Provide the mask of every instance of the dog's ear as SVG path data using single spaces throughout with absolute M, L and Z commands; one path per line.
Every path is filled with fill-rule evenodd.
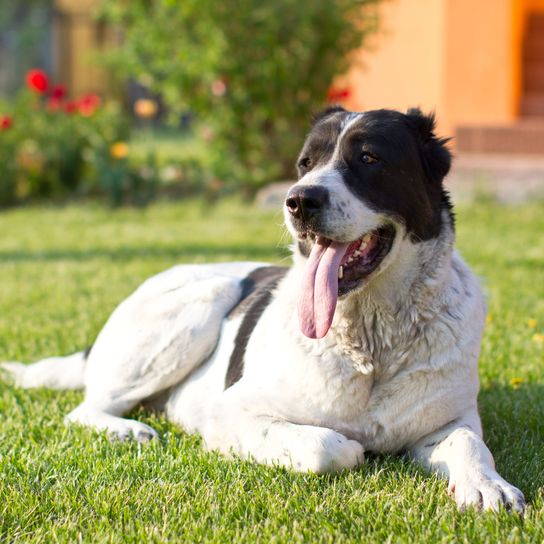
M 451 153 L 447 146 L 450 138 L 438 138 L 435 134 L 435 114 L 431 113 L 427 115 L 422 113 L 419 108 L 410 108 L 406 114 L 413 127 L 416 131 L 420 141 L 424 166 L 430 179 L 440 183 L 450 170 L 451 162 Z
M 316 125 L 317 123 L 330 116 L 336 113 L 345 113 L 348 111 L 340 105 L 334 105 L 328 107 L 320 112 L 314 115 L 312 121 L 312 127 Z

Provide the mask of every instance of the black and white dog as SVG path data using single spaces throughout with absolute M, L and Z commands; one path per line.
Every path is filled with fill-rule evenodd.
M 386 109 L 355 114 L 334 106 L 317 117 L 298 160 L 299 181 L 289 190 L 285 203 L 285 221 L 294 238 L 294 265 L 288 269 L 253 262 L 178 266 L 149 279 L 114 311 L 89 352 L 44 360 L 29 366 L 11 362 L 2 365 L 22 387 L 85 388 L 85 401 L 67 416 L 67 420 L 138 440 L 148 440 L 157 434 L 146 424 L 121 418 L 137 404 L 151 398 L 160 403 L 168 417 L 189 432 L 200 432 L 207 447 L 262 462 L 318 473 L 356 467 L 364 461 L 364 452 L 403 452 L 449 478 L 449 489 L 459 504 L 494 509 L 500 506 L 522 511 L 524 496 L 496 473 L 492 456 L 483 441 L 477 406 L 478 382 L 477 362 L 486 312 L 477 281 L 453 247 L 454 227 L 451 206 L 442 184 L 450 166 L 450 154 L 443 141 L 434 135 L 434 119 L 415 109 L 404 114 Z

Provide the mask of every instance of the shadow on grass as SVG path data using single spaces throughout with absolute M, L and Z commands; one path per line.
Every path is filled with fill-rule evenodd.
M 124 261 L 134 259 L 166 258 L 190 259 L 197 257 L 202 257 L 211 261 L 216 255 L 229 256 L 233 259 L 260 259 L 283 258 L 290 254 L 289 249 L 270 245 L 242 244 L 223 244 L 211 245 L 207 243 L 206 245 L 194 244 L 185 244 L 178 246 L 123 246 L 112 248 L 89 248 L 80 250 L 74 249 L 56 249 L 41 251 L 28 251 L 20 250 L 0 251 L 0 261 L 9 262 L 38 262 L 71 261 L 85 261 L 97 259 L 107 259 L 113 261 Z

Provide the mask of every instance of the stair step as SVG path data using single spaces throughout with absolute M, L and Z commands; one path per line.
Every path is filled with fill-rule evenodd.
M 510 125 L 482 126 L 461 126 L 457 128 L 455 141 L 457 151 L 468 153 L 491 153 L 521 155 L 544 155 L 544 119 L 540 121 L 526 121 Z

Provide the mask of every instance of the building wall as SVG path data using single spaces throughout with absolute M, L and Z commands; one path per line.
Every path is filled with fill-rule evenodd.
M 520 84 L 520 40 L 519 17 L 516 11 L 516 2 L 509 0 L 447 0 L 446 36 L 444 64 L 446 68 L 444 72 L 443 100 L 445 124 L 450 127 L 466 124 L 508 123 L 516 119 L 518 113 Z
M 445 134 L 453 134 L 457 126 L 467 124 L 501 124 L 514 122 L 519 116 L 522 74 L 522 44 L 527 13 L 531 11 L 544 11 L 544 0 L 385 0 L 381 7 L 381 29 L 364 49 L 358 53 L 351 71 L 337 83 L 350 87 L 351 95 L 346 105 L 352 109 L 361 110 L 385 107 L 404 109 L 412 105 L 420 105 L 423 109 L 437 111 L 440 131 Z
M 523 5 L 523 9 L 529 11 L 544 11 L 544 0 L 522 0 L 521 2 Z
M 401 109 L 419 105 L 426 110 L 436 109 L 439 113 L 443 108 L 443 95 L 442 88 L 444 64 L 445 0 L 387 0 L 380 6 L 380 31 L 370 39 L 367 47 L 357 54 L 355 63 L 347 76 L 338 85 L 347 85 L 352 91 L 346 105 L 352 109 L 365 110 L 383 107 Z

